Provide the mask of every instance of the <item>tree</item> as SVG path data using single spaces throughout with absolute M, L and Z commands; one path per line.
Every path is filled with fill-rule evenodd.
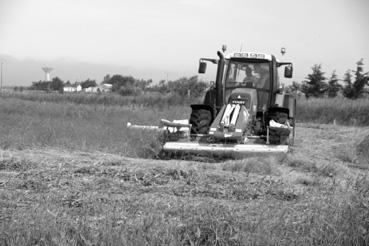
M 54 77 L 51 82 L 50 87 L 51 90 L 58 91 L 63 91 L 63 87 L 64 83 L 60 78 L 56 77 Z
M 120 94 L 124 96 L 129 95 L 139 95 L 142 91 L 144 89 L 153 81 L 151 80 L 146 81 L 144 80 L 138 80 L 131 76 L 113 75 L 111 78 L 109 75 L 105 75 L 103 83 L 110 84 L 112 85 L 112 91 Z
M 344 73 L 344 78 L 345 86 L 342 91 L 344 96 L 348 98 L 354 98 L 355 93 L 353 88 L 352 77 L 351 70 L 347 70 L 345 74 Z
M 328 82 L 328 84 L 327 93 L 328 97 L 336 97 L 338 93 L 342 88 L 342 86 L 337 82 L 339 81 L 338 79 L 335 71 L 333 71 L 331 76 Z
M 364 88 L 367 83 L 367 74 L 369 73 L 364 73 L 363 71 L 363 67 L 364 63 L 362 58 L 361 60 L 357 62 L 357 68 L 355 74 L 355 81 L 353 85 L 353 87 L 355 92 L 355 96 L 356 98 L 361 97 L 364 91 Z
M 312 73 L 307 75 L 307 80 L 303 81 L 303 83 L 301 87 L 301 90 L 305 95 L 308 99 L 311 96 L 316 97 L 320 97 L 324 95 L 328 87 L 327 83 L 324 81 L 326 81 L 326 77 L 324 76 L 324 72 L 322 72 L 322 69 L 321 64 L 316 64 L 310 69 L 312 69 Z
M 300 90 L 301 92 L 301 84 L 296 81 L 294 81 L 293 80 L 292 85 L 287 86 L 285 89 L 287 93 L 291 93 L 296 95 Z
M 158 84 L 159 85 L 154 86 L 154 88 L 153 89 L 160 92 L 162 94 L 168 93 L 169 91 L 168 85 L 165 80 L 160 80 Z
M 81 85 L 82 89 L 92 87 L 96 87 L 97 85 L 96 81 L 94 80 L 86 79 L 88 80 L 86 80 L 82 82 L 81 81 Z
M 198 78 L 198 76 L 192 76 L 194 77 L 190 77 L 188 81 L 189 85 L 190 95 L 193 97 L 198 97 L 203 96 L 203 95 L 208 87 L 208 84 L 203 81 L 199 81 Z
M 37 82 L 32 82 L 32 84 L 30 88 L 32 90 L 43 90 L 47 91 L 50 90 L 51 84 L 51 82 L 47 81 L 39 81 Z
M 108 83 L 109 83 L 110 79 L 111 78 L 109 74 L 105 75 L 102 82 L 101 83 L 101 84 Z
M 144 91 L 145 90 L 149 87 L 152 82 L 152 79 L 147 80 L 139 79 L 141 80 L 136 80 L 135 85 L 137 87 Z
M 208 86 L 205 82 L 201 81 L 198 81 L 198 77 L 197 76 L 193 76 L 189 78 L 183 77 L 175 81 L 169 81 L 168 84 L 169 91 L 176 94 L 182 97 L 186 97 L 189 93 L 191 97 L 199 97 L 203 95 L 205 91 Z
M 363 71 L 363 67 L 364 63 L 362 58 L 361 60 L 357 62 L 357 68 L 355 72 L 355 79 L 353 83 L 352 80 L 352 76 L 350 70 L 345 73 L 345 78 L 344 80 L 346 84 L 343 90 L 343 92 L 344 96 L 348 98 L 355 99 L 361 97 L 365 90 L 364 89 L 365 85 L 369 84 L 368 83 L 368 73 L 364 73 Z
M 119 91 L 121 88 L 122 87 L 132 87 L 134 84 L 136 80 L 131 76 L 113 75 L 106 83 L 112 84 L 112 91 L 119 92 Z

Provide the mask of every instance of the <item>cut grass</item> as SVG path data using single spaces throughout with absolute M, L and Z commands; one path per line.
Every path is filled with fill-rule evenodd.
M 281 161 L 281 157 L 277 156 L 266 156 L 262 155 L 264 156 L 255 157 L 251 157 L 240 160 L 230 161 L 225 162 L 222 167 L 223 171 L 240 172 L 245 172 L 246 174 L 253 173 L 259 174 L 262 175 L 279 175 L 279 171 L 277 167 L 277 166 Z
M 40 152 L 36 153 L 15 151 L 13 155 L 22 159 L 26 162 L 40 163 L 36 170 L 30 164 L 28 169 L 19 170 L 0 192 L 1 202 L 0 242 L 4 245 L 163 245 L 327 245 L 365 245 L 369 243 L 368 228 L 369 222 L 368 205 L 369 179 L 364 176 L 358 177 L 352 186 L 339 187 L 333 186 L 315 186 L 307 193 L 296 193 L 296 188 L 286 184 L 284 178 L 279 181 L 272 181 L 254 173 L 253 177 L 245 175 L 243 171 L 232 174 L 220 164 L 215 164 L 215 169 L 202 169 L 203 163 L 176 161 L 163 161 L 153 162 L 149 160 L 123 158 L 118 156 L 82 153 Z M 64 160 L 65 168 L 60 168 L 60 160 Z M 13 165 L 7 165 L 4 170 L 10 170 Z
M 354 147 L 348 144 L 342 144 L 340 145 L 334 149 L 335 154 L 338 159 L 344 162 L 353 163 L 357 160 L 356 152 Z
M 266 175 L 273 173 L 272 172 L 270 161 L 262 157 L 257 158 L 255 157 L 253 158 L 248 158 L 243 160 L 226 162 L 223 166 L 223 170 L 235 172 L 239 172 L 241 171 L 247 173 L 256 173 Z
M 339 169 L 336 165 L 332 164 L 323 164 L 317 165 L 312 161 L 302 157 L 298 157 L 291 155 L 285 161 L 287 165 L 288 166 L 296 170 L 298 170 L 302 172 L 308 172 L 316 174 L 325 177 L 332 177 L 337 175 L 339 171 Z M 310 181 L 307 182 L 310 183 Z
M 359 163 L 360 161 L 363 165 L 364 164 L 368 165 L 368 169 L 369 167 L 369 135 L 368 135 L 364 137 L 362 141 L 360 141 L 356 147 L 356 151 L 358 156 Z
M 301 184 L 307 186 L 315 186 L 319 185 L 319 181 L 317 177 L 307 176 L 300 176 L 302 177 L 298 177 L 295 181 L 296 184 Z
M 286 161 L 288 166 L 293 168 L 296 169 L 307 172 L 317 172 L 318 169 L 315 163 L 309 160 L 303 159 L 305 158 L 300 158 L 293 156 L 289 156 Z

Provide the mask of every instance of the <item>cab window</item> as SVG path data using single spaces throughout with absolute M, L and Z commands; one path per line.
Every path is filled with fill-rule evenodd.
M 267 90 L 270 88 L 269 83 L 270 82 L 269 63 L 265 62 L 264 63 L 256 62 L 247 62 L 229 61 L 228 68 L 225 85 L 226 85 L 226 88 L 233 88 L 240 87 L 253 88 Z

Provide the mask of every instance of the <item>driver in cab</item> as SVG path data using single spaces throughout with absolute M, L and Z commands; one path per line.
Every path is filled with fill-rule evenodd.
M 254 72 L 259 75 L 258 76 L 259 78 L 256 83 L 256 88 L 263 89 L 267 89 L 268 87 L 269 76 L 269 72 L 267 68 L 263 67 L 259 64 L 255 64 L 254 67 Z M 264 64 L 262 65 L 264 66 Z
M 246 87 L 255 87 L 256 81 L 257 83 L 257 79 L 252 73 L 252 69 L 248 66 L 246 66 L 245 72 L 246 76 L 243 81 L 243 85 L 246 85 Z

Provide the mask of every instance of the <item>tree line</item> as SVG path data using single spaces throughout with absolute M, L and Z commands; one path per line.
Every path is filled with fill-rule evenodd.
M 368 72 L 364 72 L 363 67 L 363 59 L 362 59 L 356 63 L 357 65 L 356 70 L 348 70 L 346 71 L 342 80 L 338 79 L 338 76 L 334 70 L 329 78 L 327 78 L 322 70 L 321 64 L 316 64 L 312 66 L 312 72 L 308 74 L 305 80 L 300 83 L 294 81 L 286 90 L 293 93 L 302 92 L 307 98 L 314 97 L 328 97 L 333 98 L 340 94 L 347 98 L 354 99 L 362 97 L 366 94 L 369 94 L 369 92 L 365 86 L 369 86 L 369 79 Z
M 133 76 L 125 76 L 118 74 L 111 76 L 108 73 L 103 79 L 103 81 L 99 84 L 108 84 L 112 85 L 112 91 L 123 96 L 127 96 L 132 95 L 137 96 L 149 91 L 153 92 L 157 92 L 164 95 L 167 94 L 174 94 L 183 97 L 187 96 L 194 97 L 199 97 L 203 95 L 209 84 L 198 79 L 198 76 L 186 77 L 182 77 L 176 80 L 162 80 L 157 84 L 154 85 L 152 79 L 147 80 L 134 78 Z M 32 85 L 26 89 L 35 90 L 39 90 L 51 92 L 52 91 L 57 91 L 62 93 L 64 87 L 73 86 L 75 87 L 79 85 L 84 89 L 90 87 L 98 86 L 95 80 L 88 79 L 84 81 L 71 83 L 70 81 L 65 82 L 58 77 L 54 77 L 51 81 L 40 81 L 32 82 Z M 14 90 L 22 90 L 25 88 L 15 87 Z
M 327 78 L 321 64 L 316 64 L 312 66 L 312 72 L 308 74 L 305 80 L 301 82 L 294 81 L 291 85 L 286 88 L 286 92 L 299 93 L 305 94 L 306 98 L 315 97 L 328 97 L 333 98 L 340 94 L 347 98 L 354 99 L 359 98 L 369 93 L 369 90 L 365 87 L 369 85 L 368 72 L 364 72 L 363 67 L 363 58 L 355 64 L 357 64 L 356 70 L 347 70 L 343 79 L 339 79 L 335 71 Z M 155 85 L 151 79 L 146 80 L 142 79 L 138 79 L 131 76 L 125 76 L 118 74 L 112 76 L 108 75 L 104 76 L 103 81 L 99 84 L 108 84 L 112 85 L 112 91 L 126 97 L 130 95 L 137 96 L 145 92 L 157 92 L 163 95 L 168 94 L 177 95 L 181 97 L 201 97 L 210 85 L 198 79 L 198 76 L 187 77 L 183 77 L 176 80 L 161 80 Z M 51 81 L 42 81 L 32 82 L 32 84 L 28 89 L 34 90 L 55 91 L 63 92 L 63 88 L 67 86 L 75 86 L 80 85 L 83 89 L 85 88 L 98 86 L 97 81 L 88 79 L 84 81 L 71 83 L 70 81 L 65 82 L 58 77 L 54 77 Z M 16 87 L 13 89 L 22 91 L 24 87 Z

